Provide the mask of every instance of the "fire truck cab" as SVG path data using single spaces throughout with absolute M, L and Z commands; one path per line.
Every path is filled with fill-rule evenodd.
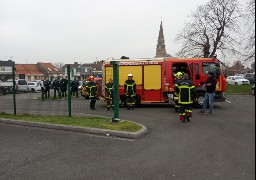
M 125 100 L 124 83 L 127 79 L 127 74 L 133 74 L 135 80 L 137 85 L 137 91 L 136 104 L 138 105 L 142 103 L 167 103 L 174 104 L 174 97 L 175 89 L 174 91 L 176 77 L 175 76 L 177 72 L 183 72 L 188 74 L 196 87 L 193 95 L 194 105 L 196 108 L 200 108 L 202 106 L 206 90 L 203 86 L 203 83 L 208 79 L 207 72 L 216 72 L 217 66 L 216 66 L 219 62 L 219 60 L 212 58 L 157 58 L 159 59 L 154 59 L 114 60 L 119 62 L 119 93 L 121 105 L 125 106 Z M 217 82 L 215 101 L 225 101 L 225 97 L 224 93 L 226 89 L 226 80 L 223 74 L 221 72 L 217 80 Z M 102 94 L 105 95 L 105 85 L 110 81 L 108 80 L 113 79 L 113 69 L 111 65 L 110 66 L 110 61 L 106 61 L 104 65 L 104 72 Z

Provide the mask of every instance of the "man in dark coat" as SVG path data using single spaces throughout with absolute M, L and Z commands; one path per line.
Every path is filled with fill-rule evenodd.
M 72 94 L 75 94 L 78 99 L 78 94 L 79 82 L 75 76 L 74 81 L 72 81 L 71 86 L 72 90 Z
M 209 72 L 208 74 L 208 78 L 206 82 L 204 84 L 205 89 L 206 87 L 206 92 L 204 100 L 203 107 L 201 110 L 201 113 L 204 113 L 208 105 L 209 102 L 210 108 L 210 112 L 209 110 L 208 116 L 212 116 L 213 110 L 213 103 L 216 91 L 217 80 L 216 82 L 216 80 L 213 72 Z
M 68 81 L 67 81 L 65 76 L 64 75 L 60 82 L 60 86 L 61 94 L 62 98 L 66 98 L 67 96 L 67 92 L 66 94 L 67 89 Z
M 60 82 L 57 77 L 56 77 L 54 81 L 53 82 L 54 95 L 54 99 L 56 99 L 56 93 L 58 93 L 59 100 L 61 98 L 60 87 Z

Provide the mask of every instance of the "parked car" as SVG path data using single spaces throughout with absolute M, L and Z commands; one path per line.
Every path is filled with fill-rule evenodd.
M 15 80 L 16 84 L 16 92 L 25 92 L 25 93 L 29 92 L 29 87 L 27 81 L 24 79 L 17 79 L 19 80 Z M 12 80 L 8 80 L 8 82 L 14 82 Z
M 13 87 L 13 83 L 11 82 L 2 82 L 0 79 L 0 94 L 4 94 L 4 95 L 12 92 Z
M 250 84 L 249 80 L 246 79 L 240 76 L 230 76 L 228 77 L 227 78 L 227 84 L 230 85 L 249 85 Z
M 255 95 L 255 83 L 252 87 L 252 95 Z
M 250 81 L 250 83 L 253 83 L 254 85 L 255 81 L 255 73 L 246 73 L 244 76 L 244 78 Z
M 28 82 L 29 90 L 29 92 L 35 93 L 36 92 L 41 91 L 41 89 L 40 85 L 36 82 Z

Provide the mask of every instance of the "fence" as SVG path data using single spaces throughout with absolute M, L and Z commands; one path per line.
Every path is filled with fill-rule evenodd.
M 69 83 L 69 87 L 67 93 L 67 97 L 59 99 L 57 94 L 57 99 L 54 99 L 54 91 L 52 88 L 50 91 L 50 98 L 46 99 L 43 102 L 42 100 L 40 91 L 34 93 L 30 92 L 26 93 L 13 91 L 13 94 L 0 95 L 0 113 L 17 114 L 42 115 L 45 116 L 99 116 L 110 117 L 110 118 L 114 117 L 119 118 L 114 115 L 114 110 L 107 111 L 106 103 L 102 100 L 97 100 L 96 106 L 96 110 L 90 110 L 90 100 L 82 97 L 79 92 L 79 97 L 73 96 L 73 94 L 70 90 L 70 83 Z M 70 71 L 68 71 L 68 78 L 69 82 L 70 82 Z

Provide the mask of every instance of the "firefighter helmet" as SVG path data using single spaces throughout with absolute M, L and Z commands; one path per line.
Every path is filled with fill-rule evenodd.
M 178 72 L 176 75 L 176 77 L 180 79 L 181 77 L 182 79 L 183 73 L 182 72 Z

